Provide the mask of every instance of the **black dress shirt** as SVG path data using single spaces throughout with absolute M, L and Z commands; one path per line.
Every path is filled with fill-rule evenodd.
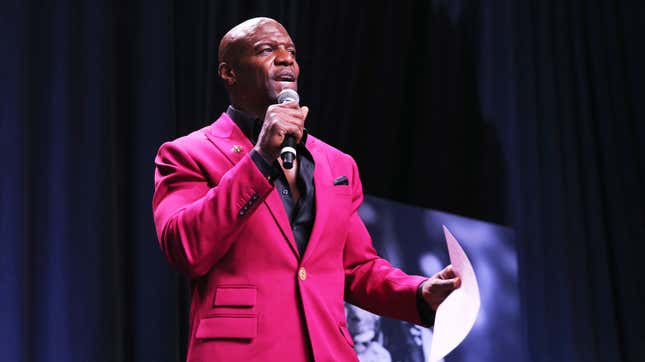
M 293 200 L 293 196 L 286 178 L 280 164 L 276 161 L 271 165 L 254 150 L 250 151 L 250 156 L 259 169 L 278 190 L 291 226 L 292 230 L 301 258 L 309 240 L 315 217 L 315 190 L 313 178 L 315 164 L 312 155 L 304 146 L 307 136 L 306 130 L 302 139 L 296 148 L 299 166 L 296 181 L 296 185 L 300 196 L 296 204 Z M 252 143 L 256 143 L 262 124 L 261 120 L 229 106 L 226 114 L 233 120 Z
M 270 164 L 254 150 L 250 151 L 250 156 L 263 175 L 277 187 L 290 222 L 296 243 L 302 258 L 311 233 L 315 216 L 315 191 L 313 178 L 315 165 L 312 155 L 305 147 L 307 134 L 305 129 L 302 140 L 296 147 L 299 165 L 296 183 L 300 196 L 298 202 L 294 204 L 291 191 L 283 171 L 277 160 Z M 262 120 L 229 106 L 226 113 L 237 125 L 251 142 L 255 146 L 262 126 Z M 424 325 L 429 326 L 434 323 L 435 313 L 425 301 L 422 296 L 422 284 L 418 286 L 416 302 L 421 321 Z

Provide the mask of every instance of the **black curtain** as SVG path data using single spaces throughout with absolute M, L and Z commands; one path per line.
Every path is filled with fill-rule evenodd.
M 72 0 L 51 2 L 7 0 L 1 4 L 0 107 L 1 172 L 0 257 L 0 353 L 11 361 L 173 361 L 185 358 L 187 293 L 186 280 L 168 267 L 157 245 L 151 214 L 153 159 L 158 145 L 210 123 L 227 107 L 226 95 L 216 76 L 217 43 L 233 25 L 253 16 L 270 16 L 283 23 L 296 42 L 301 70 L 300 97 L 312 110 L 306 125 L 312 133 L 357 158 L 366 193 L 512 226 L 516 230 L 525 332 L 521 337 L 532 361 L 640 361 L 645 359 L 645 335 L 639 328 L 645 321 L 640 305 L 645 300 L 640 262 L 645 240 L 645 126 L 643 122 L 643 49 L 638 34 L 645 18 L 642 4 L 635 1 L 559 1 L 461 0 L 349 2 L 337 1 L 126 1 Z
M 2 359 L 8 361 L 168 361 L 181 359 L 185 340 L 185 295 L 179 289 L 184 279 L 168 267 L 156 244 L 151 214 L 153 159 L 160 141 L 174 136 L 173 60 L 171 3 L 161 1 L 17 1 L 2 2 L 2 86 L 2 212 L 1 216 L 2 266 L 0 333 Z
M 641 331 L 645 316 L 640 305 L 645 298 L 642 269 L 645 235 L 645 140 L 643 74 L 642 65 L 645 58 L 639 35 L 645 16 L 642 2 L 592 1 L 536 1 L 514 9 L 517 102 L 512 132 L 515 153 L 510 160 L 514 186 L 512 215 L 518 235 L 524 313 L 527 321 L 530 354 L 538 361 L 566 360 L 587 361 L 645 361 L 645 334 Z

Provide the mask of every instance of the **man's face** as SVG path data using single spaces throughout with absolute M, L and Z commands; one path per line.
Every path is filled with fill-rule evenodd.
M 348 329 L 353 336 L 355 340 L 363 342 L 370 340 L 376 335 L 377 325 L 380 317 L 377 315 L 350 304 L 346 304 L 346 316 Z
M 266 106 L 276 103 L 277 95 L 284 89 L 292 89 L 297 91 L 297 82 L 299 74 L 299 68 L 296 58 L 295 46 L 287 32 L 279 23 L 268 21 L 260 24 L 249 32 L 242 41 L 242 45 L 237 63 L 234 67 L 236 74 L 236 82 L 235 87 L 239 88 L 241 96 L 250 104 Z

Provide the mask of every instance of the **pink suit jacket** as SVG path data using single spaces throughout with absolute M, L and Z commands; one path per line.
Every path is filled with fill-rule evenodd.
M 352 339 L 346 327 L 343 300 L 379 314 L 420 324 L 416 303 L 417 286 L 426 278 L 407 275 L 376 255 L 369 235 L 356 210 L 364 198 L 356 164 L 351 157 L 309 135 L 306 146 L 314 157 L 315 223 L 304 255 L 299 255 L 288 218 L 277 190 L 265 178 L 248 155 L 253 146 L 233 121 L 224 113 L 218 120 L 209 126 L 161 146 L 156 157 L 155 190 L 153 201 L 154 220 L 161 248 L 171 264 L 191 277 L 190 332 L 187 361 L 307 361 L 313 357 L 317 361 L 357 361 Z M 334 186 L 333 180 L 346 175 L 349 184 Z

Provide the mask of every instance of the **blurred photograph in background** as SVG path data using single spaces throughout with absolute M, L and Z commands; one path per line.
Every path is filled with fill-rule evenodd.
M 516 240 L 511 229 L 494 224 L 436 211 L 406 205 L 367 195 L 359 211 L 373 239 L 374 245 L 380 255 L 408 273 L 430 276 L 441 270 L 442 266 L 450 263 L 442 226 L 447 226 L 460 243 L 470 259 L 478 280 L 481 297 L 481 308 L 473 329 L 462 343 L 443 360 L 448 362 L 497 361 L 520 362 L 527 361 L 522 344 L 518 288 Z M 416 326 L 409 323 L 377 316 L 346 302 L 346 312 L 348 328 L 354 339 L 356 351 L 361 362 L 425 362 L 429 356 L 433 329 Z

